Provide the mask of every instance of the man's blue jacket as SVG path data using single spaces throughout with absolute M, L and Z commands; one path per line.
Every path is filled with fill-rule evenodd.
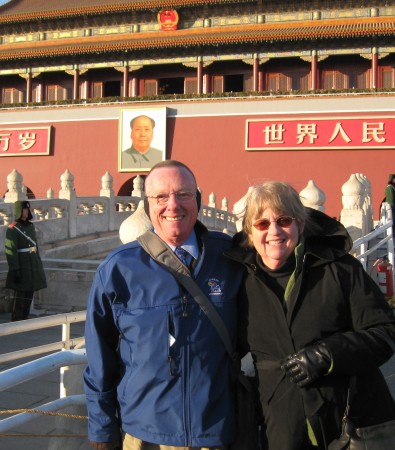
M 144 441 L 163 445 L 207 447 L 229 444 L 234 438 L 235 424 L 232 385 L 235 379 L 232 363 L 216 330 L 198 305 L 167 270 L 154 261 L 136 241 L 120 247 L 111 253 L 99 267 L 91 291 L 87 309 L 86 332 L 86 343 L 88 366 L 84 374 L 89 420 L 89 440 L 99 442 L 120 441 L 121 432 L 125 432 Z M 230 238 L 225 234 L 206 231 L 200 223 L 194 228 L 203 248 L 203 254 L 195 272 L 196 281 L 214 305 L 224 321 L 233 340 L 236 340 L 236 297 L 241 283 L 242 273 L 234 263 L 223 257 L 223 252 L 230 248 Z

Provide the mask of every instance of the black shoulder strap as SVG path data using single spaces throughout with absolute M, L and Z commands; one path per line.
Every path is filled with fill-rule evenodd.
M 234 361 L 235 355 L 229 333 L 222 319 L 213 305 L 200 288 L 191 277 L 188 269 L 181 262 L 171 249 L 152 231 L 149 230 L 136 239 L 142 247 L 152 258 L 171 272 L 181 285 L 185 287 L 190 293 L 216 329 L 227 351 Z

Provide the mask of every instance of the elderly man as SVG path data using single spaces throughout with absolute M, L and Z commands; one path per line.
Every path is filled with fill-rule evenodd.
M 156 262 L 141 246 L 137 240 L 113 251 L 99 267 L 89 298 L 86 327 L 86 341 L 88 365 L 84 375 L 89 416 L 89 438 L 93 447 L 100 449 L 122 448 L 126 450 L 223 449 L 234 439 L 234 410 L 232 390 L 232 363 L 216 330 L 189 293 L 183 288 L 166 268 Z M 241 281 L 241 273 L 222 255 L 230 246 L 230 238 L 222 233 L 208 231 L 197 219 L 200 202 L 195 177 L 188 167 L 177 161 L 168 160 L 160 163 L 152 168 L 145 181 L 146 206 L 156 234 L 175 254 L 184 253 L 185 262 L 197 284 L 211 300 L 224 322 L 231 336 L 235 340 L 236 320 L 236 297 Z

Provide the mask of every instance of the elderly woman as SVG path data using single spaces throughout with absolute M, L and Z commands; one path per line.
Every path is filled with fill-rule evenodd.
M 365 426 L 384 422 L 395 418 L 394 402 L 379 368 L 393 353 L 392 346 L 395 334 L 394 315 L 377 285 L 366 273 L 358 260 L 349 254 L 352 242 L 346 230 L 340 223 L 324 214 L 303 206 L 296 191 L 288 184 L 280 182 L 268 182 L 253 188 L 248 197 L 242 233 L 235 236 L 235 248 L 227 255 L 243 265 L 246 270 L 244 293 L 240 306 L 240 338 L 243 351 L 251 351 L 259 377 L 260 401 L 264 418 L 266 444 L 269 450 L 302 450 L 318 448 L 323 450 L 341 434 L 342 417 L 345 410 L 350 376 L 355 376 L 356 393 L 351 408 L 351 415 L 356 426 Z

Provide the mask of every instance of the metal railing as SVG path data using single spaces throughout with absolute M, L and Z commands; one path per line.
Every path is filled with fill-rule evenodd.
M 70 272 L 93 273 L 96 271 L 96 267 L 101 263 L 101 260 L 75 259 L 48 258 L 47 258 L 43 257 L 41 259 L 44 265 L 44 270 L 47 271 Z M 8 274 L 8 265 L 6 260 L 0 260 L 0 274 Z M 76 266 L 82 266 L 84 265 L 88 267 L 84 269 Z M 93 266 L 94 268 L 89 267 Z
M 31 331 L 44 329 L 49 327 L 62 326 L 61 341 L 56 342 L 36 347 L 29 348 L 0 355 L 0 364 L 24 358 L 61 350 L 69 350 L 73 348 L 78 348 L 84 345 L 84 337 L 71 339 L 70 328 L 72 323 L 82 322 L 85 321 L 86 311 L 80 311 L 71 313 L 61 314 L 22 321 L 0 324 L 0 337 L 10 335 Z
M 0 364 L 24 358 L 55 352 L 51 354 L 1 372 L 0 373 L 0 392 L 53 371 L 60 369 L 60 391 L 58 399 L 35 408 L 35 412 L 22 412 L 11 416 L 0 421 L 0 432 L 4 432 L 38 418 L 37 412 L 57 411 L 69 406 L 85 404 L 85 395 L 74 395 L 68 396 L 64 384 L 64 371 L 67 366 L 86 364 L 86 356 L 85 349 L 82 349 L 85 341 L 83 336 L 71 338 L 71 324 L 85 321 L 86 310 L 73 313 L 61 314 L 23 321 L 0 324 L 0 337 L 33 331 L 56 326 L 61 326 L 61 340 L 47 344 L 11 352 L 0 355 Z
M 373 231 L 362 237 L 354 241 L 351 252 L 362 264 L 365 270 L 368 271 L 368 256 L 371 255 L 384 247 L 386 248 L 386 255 L 390 263 L 394 266 L 394 251 L 393 228 L 392 229 L 393 221 L 391 206 L 387 203 L 383 203 L 381 210 L 381 217 L 379 223 Z

